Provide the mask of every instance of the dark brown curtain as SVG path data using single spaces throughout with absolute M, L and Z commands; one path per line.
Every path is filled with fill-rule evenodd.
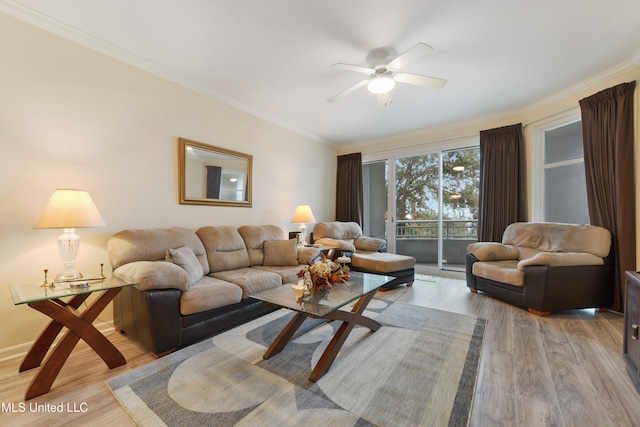
M 488 241 L 501 242 L 504 230 L 511 223 L 527 220 L 525 152 L 522 123 L 499 128 L 480 131 L 480 176 L 478 241 Z
M 337 157 L 336 203 L 336 221 L 354 221 L 361 225 L 363 221 L 363 190 L 362 167 L 362 157 L 361 153 L 354 153 Z
M 634 92 L 636 81 L 606 89 L 580 101 L 582 118 L 585 171 L 589 212 L 591 224 L 605 227 L 612 233 L 613 239 L 612 251 L 614 256 L 615 270 L 614 299 L 613 309 L 622 312 L 624 308 L 624 290 L 625 282 L 624 271 L 636 269 L 635 216 L 634 162 Z
M 205 166 L 207 171 L 206 190 L 206 197 L 209 199 L 220 199 L 221 175 L 222 168 L 217 166 Z

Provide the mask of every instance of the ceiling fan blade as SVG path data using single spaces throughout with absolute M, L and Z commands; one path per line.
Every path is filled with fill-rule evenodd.
M 338 63 L 331 65 L 330 68 L 335 68 L 344 70 L 351 71 L 359 72 L 365 74 L 372 74 L 376 71 L 375 70 L 367 67 L 365 67 L 354 65 L 341 63 Z
M 394 71 L 398 70 L 402 68 L 434 49 L 431 46 L 420 42 L 393 60 L 387 65 L 387 69 Z
M 352 92 L 369 83 L 370 79 L 366 79 L 362 81 L 361 81 L 350 87 L 340 92 L 327 100 L 327 102 L 331 103 L 334 102 L 340 98 L 347 95 Z
M 393 79 L 398 82 L 406 83 L 434 89 L 439 89 L 443 88 L 447 84 L 447 80 L 438 78 L 414 74 L 406 73 L 397 73 L 393 75 Z
M 391 92 L 387 92 L 387 93 L 378 94 L 377 96 L 378 102 L 378 106 L 381 107 L 386 107 L 390 105 L 392 103 Z

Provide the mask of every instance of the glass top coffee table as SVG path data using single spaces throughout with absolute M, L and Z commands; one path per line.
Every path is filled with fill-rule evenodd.
M 320 318 L 330 320 L 337 320 L 343 322 L 320 358 L 308 379 L 314 382 L 321 378 L 328 370 L 351 331 L 357 325 L 365 326 L 372 331 L 377 331 L 381 326 L 378 322 L 362 314 L 378 289 L 396 278 L 392 277 L 351 271 L 349 282 L 336 284 L 328 291 L 308 297 L 297 299 L 290 285 L 286 284 L 280 287 L 261 292 L 250 296 L 265 303 L 296 311 L 295 315 L 278 336 L 263 356 L 265 360 L 279 353 L 288 343 L 307 317 Z M 343 307 L 357 300 L 351 311 L 339 310 Z

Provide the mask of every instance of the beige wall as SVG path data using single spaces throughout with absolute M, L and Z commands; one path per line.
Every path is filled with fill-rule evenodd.
M 0 358 L 25 350 L 25 345 L 34 339 L 46 323 L 46 317 L 26 306 L 13 306 L 8 284 L 42 280 L 44 267 L 54 274 L 62 266 L 55 241 L 61 230 L 32 229 L 54 188 L 79 188 L 89 191 L 107 224 L 106 228 L 76 230 L 82 241 L 77 265 L 85 273 L 98 274 L 100 262 L 110 272 L 105 246 L 110 235 L 124 228 L 146 228 L 178 225 L 196 228 L 203 225 L 275 224 L 287 231 L 298 229 L 290 221 L 296 204 L 310 203 L 317 221 L 333 220 L 337 147 L 308 139 L 265 121 L 4 15 L 0 14 L 0 112 L 0 322 Z M 178 205 L 178 136 L 254 155 L 253 208 L 238 208 Z M 108 308 L 99 318 L 109 320 L 113 315 Z

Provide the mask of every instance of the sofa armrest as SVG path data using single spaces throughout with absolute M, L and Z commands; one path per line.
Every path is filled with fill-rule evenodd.
M 160 289 L 166 289 L 171 288 L 183 291 L 188 290 L 190 278 L 188 273 L 181 267 L 171 262 L 163 261 L 135 261 L 120 266 L 112 271 L 115 275 L 130 283 L 135 283 L 137 288 L 141 290 Z
M 317 239 L 314 243 L 322 245 L 327 247 L 349 252 L 356 252 L 356 248 L 352 242 L 347 240 L 336 239 L 325 237 L 326 238 Z
M 517 247 L 512 245 L 507 245 L 495 242 L 480 242 L 476 243 L 468 244 L 468 252 L 472 254 L 480 261 L 516 260 L 518 259 L 519 255 Z
M 354 242 L 355 248 L 360 251 L 377 252 L 386 245 L 386 241 L 382 239 L 365 236 L 361 236 L 356 238 Z
M 555 266 L 531 265 L 524 270 L 526 284 L 523 295 L 523 306 L 542 312 L 549 311 L 594 307 L 607 308 L 613 304 L 614 275 L 613 266 L 605 264 L 606 265 Z
M 181 326 L 180 303 L 181 291 L 174 289 L 142 290 L 132 287 L 124 287 L 114 300 L 113 305 L 115 325 L 128 335 L 142 343 L 157 356 L 181 347 Z
M 465 266 L 467 287 L 473 290 L 476 290 L 476 278 L 473 272 L 473 265 L 479 260 L 472 254 L 467 252 L 465 259 Z
M 558 266 L 574 266 L 597 265 L 604 265 L 604 259 L 595 255 L 588 253 L 568 252 L 541 252 L 529 258 L 521 260 L 518 264 L 518 269 L 521 271 L 525 271 L 525 267 L 535 265 Z

